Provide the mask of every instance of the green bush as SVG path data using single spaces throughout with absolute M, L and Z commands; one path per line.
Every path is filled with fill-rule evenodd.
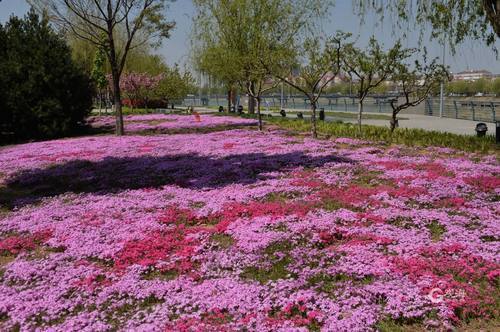
M 13 16 L 4 26 L 0 26 L 0 85 L 0 139 L 26 139 L 51 138 L 74 134 L 79 129 L 85 118 L 91 112 L 92 95 L 93 91 L 90 79 L 72 62 L 70 49 L 66 44 L 63 38 L 53 31 L 46 19 L 41 19 L 32 11 L 22 19 Z

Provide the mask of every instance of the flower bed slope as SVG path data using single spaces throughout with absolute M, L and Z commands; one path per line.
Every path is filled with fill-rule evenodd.
M 124 116 L 125 130 L 127 132 L 139 133 L 140 132 L 156 132 L 160 133 L 164 132 L 203 128 L 226 127 L 240 127 L 244 126 L 255 125 L 256 121 L 252 119 L 247 119 L 232 117 L 226 117 L 214 116 L 206 114 L 202 114 L 197 116 L 193 115 L 153 114 L 146 114 L 142 115 L 128 115 Z M 115 117 L 111 116 L 94 116 L 87 119 L 87 122 L 94 128 L 114 128 L 115 122 Z
M 494 158 L 442 152 L 438 149 L 385 148 L 366 142 L 347 139 L 320 141 L 286 136 L 279 132 L 260 133 L 248 130 L 230 130 L 222 132 L 160 136 L 90 137 L 25 144 L 3 149 L 0 158 L 0 198 L 5 207 L 0 217 L 0 329 L 68 331 L 146 330 L 181 331 L 338 331 L 342 330 L 363 331 L 395 327 L 441 329 L 475 320 L 490 321 L 498 316 L 500 166 Z

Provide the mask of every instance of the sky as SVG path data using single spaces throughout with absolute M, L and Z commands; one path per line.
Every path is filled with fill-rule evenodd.
M 333 33 L 338 30 L 348 31 L 358 38 L 360 45 L 366 44 L 372 35 L 389 48 L 395 41 L 400 36 L 395 35 L 390 22 L 379 23 L 377 19 L 369 15 L 362 25 L 360 19 L 354 14 L 351 6 L 353 1 L 345 0 L 338 0 L 329 17 L 323 24 L 323 30 L 327 33 Z M 182 66 L 189 63 L 190 37 L 194 9 L 191 0 L 175 0 L 170 6 L 166 14 L 167 18 L 176 22 L 176 27 L 172 32 L 170 38 L 164 41 L 162 45 L 156 52 L 161 55 L 170 64 L 178 63 Z M 450 68 L 453 73 L 465 70 L 484 69 L 500 74 L 500 61 L 489 47 L 479 41 L 469 41 L 458 47 L 454 55 L 445 48 L 445 62 Z M 23 0 L 1 0 L 0 5 L 0 23 L 4 23 L 12 15 L 23 16 L 29 9 L 28 4 Z M 426 40 L 424 44 L 427 48 L 431 57 L 442 57 L 443 51 L 442 45 L 435 41 Z M 417 47 L 417 34 L 413 33 L 410 37 L 402 40 L 403 45 L 407 47 Z M 496 45 L 500 50 L 500 41 Z

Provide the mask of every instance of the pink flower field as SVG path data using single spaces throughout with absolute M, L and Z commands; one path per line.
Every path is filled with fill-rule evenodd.
M 163 132 L 176 131 L 184 129 L 209 128 L 225 126 L 239 127 L 257 124 L 255 120 L 230 117 L 213 116 L 201 114 L 198 120 L 193 116 L 179 115 L 151 114 L 144 115 L 132 115 L 124 116 L 125 128 L 126 132 Z M 99 128 L 114 128 L 115 122 L 115 117 L 111 116 L 98 116 L 88 118 L 88 122 L 92 127 Z
M 493 327 L 499 314 L 500 239 L 500 165 L 495 156 L 473 155 L 448 149 L 389 146 L 351 139 L 315 140 L 274 129 L 262 133 L 251 128 L 220 131 L 166 135 L 91 136 L 25 144 L 0 148 L 0 295 L 0 330 L 45 331 L 370 331 L 401 327 L 411 331 L 427 329 L 441 331 L 479 320 Z M 126 130 L 141 131 L 145 125 L 173 128 L 249 124 L 254 120 L 202 115 L 199 123 L 191 116 L 147 115 L 127 119 Z M 96 119 L 92 121 L 103 123 L 110 119 Z

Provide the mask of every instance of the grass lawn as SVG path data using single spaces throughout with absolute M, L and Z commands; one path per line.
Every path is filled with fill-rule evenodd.
M 370 139 L 386 133 L 366 128 L 364 136 L 355 138 L 346 124 L 321 124 L 322 140 L 309 139 L 307 122 L 270 118 L 264 132 L 255 131 L 255 119 L 207 115 L 195 116 L 150 114 L 125 117 L 126 136 L 99 135 L 14 145 L 0 149 L 0 330 L 101 331 L 115 330 L 216 331 L 388 331 L 499 330 L 499 287 L 500 167 L 496 152 L 473 140 L 450 144 L 453 135 L 434 138 L 413 132 L 391 138 Z M 92 117 L 89 122 L 95 129 L 112 130 L 112 117 Z M 465 142 L 468 146 L 461 150 L 449 148 Z

